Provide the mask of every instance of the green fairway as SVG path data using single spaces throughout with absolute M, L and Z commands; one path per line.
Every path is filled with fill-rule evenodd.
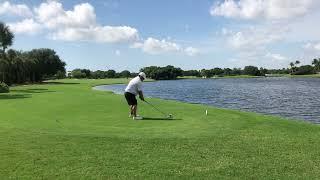
M 298 121 L 290 121 L 275 117 L 237 111 L 221 109 L 211 107 L 157 99 L 147 99 L 164 111 L 174 115 L 174 120 L 167 120 L 160 114 L 147 105 L 139 101 L 139 114 L 147 118 L 144 120 L 134 121 L 128 117 L 128 107 L 123 96 L 107 92 L 92 90 L 92 86 L 100 84 L 127 83 L 128 79 L 112 79 L 108 80 L 65 80 L 37 85 L 28 85 L 11 88 L 11 94 L 0 94 L 0 179 L 14 178 L 21 179 L 175 179 L 179 178 L 186 179 L 195 178 L 200 179 L 229 178 L 240 179 L 316 179 L 320 177 L 320 126 Z M 208 108 L 208 117 L 204 114 Z

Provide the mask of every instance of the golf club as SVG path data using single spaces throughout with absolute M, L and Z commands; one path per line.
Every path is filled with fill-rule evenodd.
M 143 101 L 145 102 L 152 107 L 157 111 L 164 115 L 166 118 L 171 119 L 173 118 L 172 114 L 167 114 L 163 112 L 159 109 L 149 102 L 145 100 Z

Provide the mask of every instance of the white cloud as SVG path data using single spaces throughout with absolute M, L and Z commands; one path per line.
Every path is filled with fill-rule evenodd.
M 29 7 L 24 4 L 12 4 L 8 1 L 4 1 L 6 2 L 0 2 L 0 15 L 4 15 L 3 14 L 7 15 L 11 15 L 25 17 L 32 17 L 32 12 L 29 8 Z
M 278 43 L 286 38 L 285 34 L 289 31 L 286 26 L 277 26 L 278 24 L 264 24 L 260 25 L 252 26 L 248 27 L 246 26 L 236 30 L 230 30 L 225 28 L 221 30 L 222 38 L 227 45 L 226 47 L 230 53 L 230 58 L 229 62 L 234 65 L 238 67 L 243 67 L 247 65 L 252 65 L 260 67 L 277 68 L 286 67 L 288 63 L 288 58 L 284 56 L 279 53 L 269 53 L 269 47 L 273 44 Z
M 303 48 L 307 50 L 318 51 L 320 52 L 320 42 L 316 43 L 308 43 L 303 46 Z
M 290 30 L 285 27 L 272 26 L 268 27 L 264 26 L 254 26 L 235 32 L 229 30 L 223 29 L 222 32 L 225 36 L 227 39 L 227 43 L 233 48 L 241 50 L 249 50 L 249 51 L 266 48 L 265 47 L 266 45 L 282 40 L 285 38 L 285 34 Z
M 131 48 L 135 48 L 136 49 L 141 48 L 145 45 L 144 44 L 140 42 L 136 42 L 134 43 L 129 47 Z
M 199 53 L 199 50 L 195 48 L 191 47 L 183 48 L 179 44 L 172 42 L 170 42 L 164 39 L 160 40 L 150 37 L 148 39 L 143 42 L 137 42 L 132 45 L 131 48 L 139 48 L 143 50 L 143 52 L 145 52 L 149 54 L 154 54 L 173 53 L 183 53 L 190 56 L 193 56 Z
M 81 28 L 67 28 L 59 30 L 52 34 L 51 38 L 55 40 L 74 41 L 83 41 L 92 42 L 109 43 L 113 43 L 128 42 L 137 40 L 139 36 L 138 35 L 138 31 L 134 28 L 132 28 L 128 26 L 120 26 L 116 27 L 112 26 L 95 26 L 97 27 Z
M 232 34 L 232 31 L 226 28 L 222 28 L 221 32 L 223 36 L 224 35 L 228 35 Z
M 75 5 L 72 11 L 65 11 L 61 3 L 56 1 L 49 1 L 45 3 L 43 3 L 37 8 L 35 8 L 36 17 L 38 21 L 46 25 L 46 27 L 54 29 L 57 28 L 83 28 L 87 27 L 96 26 L 96 16 L 95 11 L 93 6 L 88 3 L 86 3 Z
M 212 6 L 210 10 L 211 16 L 223 16 L 228 18 L 252 20 L 245 23 L 235 21 L 217 33 L 217 38 L 221 40 L 221 46 L 226 48 L 230 52 L 231 59 L 238 60 L 230 62 L 235 64 L 244 65 L 253 64 L 253 65 L 276 68 L 286 67 L 291 59 L 298 59 L 307 64 L 310 64 L 309 60 L 320 55 L 320 45 L 319 41 L 320 37 L 319 29 L 315 24 L 320 17 L 320 1 L 316 0 L 253 0 L 225 0 Z M 303 42 L 313 42 L 304 45 L 304 50 L 298 51 L 294 48 L 296 44 Z M 281 54 L 291 51 L 292 57 L 286 57 Z M 269 53 L 275 50 L 280 53 Z M 287 48 L 283 49 L 284 45 Z M 281 50 L 277 48 L 282 47 Z
M 9 23 L 12 30 L 17 33 L 34 34 L 45 28 L 53 40 L 74 41 L 81 41 L 107 43 L 132 42 L 138 40 L 139 37 L 137 29 L 127 26 L 107 26 L 99 25 L 96 21 L 96 16 L 94 7 L 88 3 L 84 3 L 75 5 L 72 10 L 65 10 L 59 1 L 49 0 L 46 2 L 42 3 L 37 7 L 34 8 L 34 14 L 33 18 L 27 18 L 20 22 Z M 20 7 L 20 9 L 30 9 L 25 5 L 16 5 L 5 2 L 3 7 L 16 7 Z
M 166 41 L 165 39 L 161 40 L 155 39 L 150 37 L 142 43 L 136 43 L 131 47 L 136 48 L 140 48 L 145 52 L 151 54 L 158 54 L 168 52 L 179 52 L 181 49 L 179 45 L 178 44 Z
M 87 41 L 105 43 L 115 43 L 133 41 L 138 39 L 138 31 L 134 28 L 127 26 L 103 26 L 99 25 L 96 21 L 96 16 L 95 12 L 94 7 L 87 3 L 75 5 L 72 11 L 68 11 L 64 10 L 62 4 L 56 1 L 50 1 L 43 3 L 37 8 L 35 8 L 36 15 L 38 20 L 42 23 L 48 28 L 54 31 L 51 35 L 52 39 L 56 40 L 73 41 Z
M 254 51 L 250 52 L 245 52 L 235 53 L 232 58 L 229 59 L 226 63 L 230 62 L 233 66 L 240 67 L 251 65 L 259 67 L 272 68 L 278 69 L 279 68 L 287 67 L 290 62 L 290 58 L 277 53 L 273 53 L 266 51 Z
M 160 40 L 150 37 L 144 41 L 140 40 L 138 30 L 129 26 L 108 26 L 97 23 L 95 11 L 94 7 L 88 3 L 77 4 L 70 10 L 65 10 L 62 3 L 57 0 L 48 0 L 33 8 L 33 15 L 28 6 L 11 4 L 7 2 L 0 4 L 4 7 L 10 7 L 11 11 L 18 15 L 17 11 L 12 10 L 13 7 L 28 10 L 31 17 L 19 22 L 8 23 L 15 33 L 23 34 L 34 34 L 39 32 L 42 30 L 47 33 L 48 37 L 54 40 L 58 40 L 74 42 L 82 41 L 87 42 L 110 43 L 118 43 L 127 42 L 134 43 L 131 48 L 140 48 L 145 52 L 150 54 L 171 53 L 182 53 L 191 56 L 193 56 L 199 53 L 198 49 L 192 47 L 182 48 L 178 43 L 171 42 L 171 38 Z M 24 14 L 21 11 L 20 14 Z
M 271 58 L 273 60 L 286 60 L 289 59 L 279 54 L 277 54 L 267 53 L 266 56 L 267 58 Z
M 295 17 L 302 16 L 310 12 L 314 7 L 319 5 L 319 2 L 316 0 L 238 0 L 240 1 L 232 0 L 226 0 L 223 2 L 217 3 L 211 7 L 210 12 L 211 16 L 223 16 L 228 18 L 253 19 L 258 19 L 260 18 L 277 20 L 282 19 L 289 19 Z
M 199 54 L 200 52 L 197 48 L 189 47 L 188 47 L 184 49 L 184 52 L 189 56 L 194 56 Z
M 20 22 L 8 24 L 10 28 L 14 33 L 21 34 L 35 34 L 41 31 L 42 30 L 42 26 L 38 23 L 36 22 L 32 19 L 26 19 Z

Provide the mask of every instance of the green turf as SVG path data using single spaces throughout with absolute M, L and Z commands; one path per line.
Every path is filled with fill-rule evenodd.
M 106 92 L 91 90 L 92 86 L 97 84 L 120 83 L 126 83 L 125 78 L 115 80 L 65 80 L 55 83 L 36 85 L 21 86 L 13 88 L 11 94 L 0 94 L 0 175 L 1 179 L 11 178 L 16 179 L 178 179 L 218 179 L 318 179 L 320 175 L 320 130 L 319 126 L 306 123 L 284 120 L 280 118 L 214 108 L 210 107 L 156 99 L 148 99 L 164 111 L 172 113 L 175 119 L 167 120 L 148 106 L 140 102 L 139 113 L 149 119 L 137 121 L 128 118 L 128 112 L 126 102 L 122 96 Z M 206 108 L 210 114 L 205 115 Z

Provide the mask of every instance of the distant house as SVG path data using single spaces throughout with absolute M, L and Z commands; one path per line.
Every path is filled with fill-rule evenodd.
M 67 71 L 67 77 L 68 77 L 72 78 L 72 71 Z

